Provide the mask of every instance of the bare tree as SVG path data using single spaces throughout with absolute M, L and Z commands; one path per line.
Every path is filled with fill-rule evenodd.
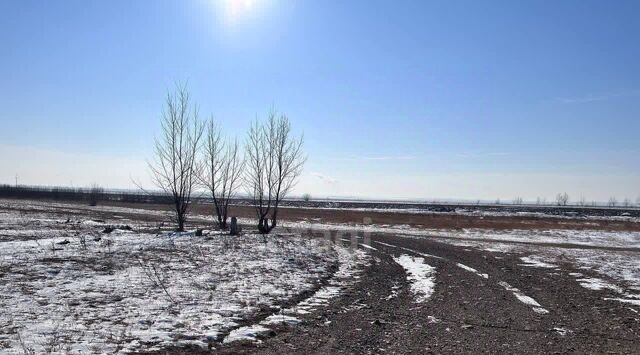
M 162 132 L 160 137 L 155 140 L 155 160 L 148 163 L 154 184 L 160 189 L 171 196 L 175 214 L 175 220 L 178 232 L 183 230 L 190 207 L 192 194 L 197 184 L 197 155 L 204 129 L 204 125 L 198 121 L 198 110 L 196 106 L 191 104 L 189 93 L 185 85 L 176 85 L 175 92 L 167 94 L 166 101 L 161 120 Z
M 613 196 L 609 198 L 608 202 L 608 206 L 611 207 L 615 207 L 617 204 L 617 199 Z
M 522 205 L 523 203 L 523 199 L 520 197 L 516 197 L 515 199 L 514 197 L 513 204 L 516 205 Z
M 229 202 L 236 194 L 241 182 L 242 172 L 244 162 L 240 156 L 238 142 L 228 143 L 222 138 L 221 129 L 212 118 L 208 123 L 206 132 L 205 145 L 205 153 L 199 169 L 199 178 L 201 182 L 210 192 L 214 203 L 214 211 L 219 229 L 227 229 L 228 225 L 227 223 L 229 208 Z
M 629 207 L 632 205 L 631 199 L 629 198 L 625 198 L 623 202 L 623 206 L 628 208 Z
M 557 194 L 556 199 L 557 204 L 560 206 L 565 206 L 567 205 L 569 201 L 569 197 L 567 193 L 565 192 L 566 193 L 561 193 Z
M 258 232 L 265 234 L 270 232 L 277 225 L 278 209 L 281 201 L 290 191 L 297 181 L 306 159 L 302 151 L 303 137 L 296 138 L 292 136 L 290 122 L 285 115 L 276 116 L 276 112 L 271 112 L 265 123 L 255 122 L 250 129 L 248 136 L 246 148 L 247 172 L 245 177 L 247 190 L 253 201 L 258 218 Z
M 306 193 L 302 195 L 302 200 L 306 202 L 309 202 L 311 199 L 311 195 L 308 193 Z

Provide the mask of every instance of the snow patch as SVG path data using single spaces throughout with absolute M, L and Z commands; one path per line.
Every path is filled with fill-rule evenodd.
M 570 330 L 565 328 L 559 327 L 554 327 L 553 330 L 559 334 L 561 336 L 565 336 L 570 333 L 572 333 L 574 332 Z
M 606 281 L 598 278 L 583 278 L 577 280 L 580 284 L 582 286 L 585 288 L 598 291 L 608 289 L 619 293 L 623 293 L 623 289 Z
M 311 313 L 315 308 L 328 306 L 331 300 L 339 295 L 343 292 L 344 288 L 352 286 L 357 280 L 362 269 L 369 261 L 369 255 L 363 251 L 359 250 L 350 250 L 336 245 L 335 249 L 338 255 L 339 268 L 330 280 L 327 285 L 322 287 L 311 296 L 292 307 L 283 311 L 283 313 L 306 314 Z
M 351 286 L 357 281 L 358 274 L 362 271 L 362 267 L 368 263 L 368 255 L 361 250 L 351 251 L 335 244 L 334 248 L 338 255 L 339 264 L 339 268 L 329 281 L 327 286 L 323 286 L 310 297 L 300 302 L 296 305 L 290 308 L 283 310 L 278 314 L 271 315 L 261 322 L 250 326 L 239 328 L 233 331 L 222 342 L 227 343 L 242 340 L 260 343 L 258 338 L 271 330 L 265 326 L 281 324 L 294 325 L 300 324 L 301 320 L 288 314 L 298 314 L 302 315 L 311 313 L 315 308 L 328 306 L 331 300 L 341 294 L 344 288 Z
M 367 249 L 377 251 L 377 249 L 369 245 L 365 244 L 359 244 L 359 246 Z
M 407 274 L 407 279 L 411 285 L 411 289 L 415 296 L 417 304 L 427 301 L 434 291 L 435 285 L 435 268 L 425 263 L 423 257 L 415 257 L 404 254 L 399 257 L 394 257 L 393 259 L 404 268 Z
M 266 318 L 261 324 L 268 325 L 275 325 L 279 324 L 296 325 L 302 322 L 301 321 L 301 320 L 295 317 L 290 316 L 281 314 L 275 314 Z
M 504 281 L 501 281 L 497 283 L 508 291 L 512 292 L 519 301 L 532 307 L 533 311 L 539 314 L 546 314 L 550 312 L 543 308 L 536 300 L 531 297 L 526 295 L 517 288 L 513 287 Z
M 620 302 L 627 303 L 637 306 L 640 306 L 640 299 L 636 299 L 618 298 L 603 298 L 606 300 L 612 300 Z
M 489 275 L 485 273 L 480 273 L 475 269 L 468 266 L 460 263 L 456 263 L 457 266 L 465 270 L 473 273 L 483 278 L 488 279 L 489 277 Z
M 533 267 L 542 268 L 556 268 L 559 266 L 552 264 L 548 263 L 544 261 L 542 261 L 540 257 L 532 256 L 526 256 L 528 257 L 523 257 L 519 258 L 526 264 L 521 264 L 521 266 Z
M 270 329 L 258 324 L 258 325 L 247 326 L 235 329 L 224 339 L 223 343 L 229 343 L 237 341 L 242 341 L 261 342 L 256 338 L 271 331 Z
M 443 260 L 444 258 L 437 256 L 425 253 L 419 252 L 415 250 L 408 248 L 395 245 L 378 241 L 374 241 L 374 242 L 384 246 L 400 249 L 406 251 L 425 257 L 439 259 Z
M 161 235 L 140 232 L 146 224 L 138 222 L 130 224 L 136 232 L 114 231 L 106 236 L 95 222 L 82 223 L 82 219 L 87 219 L 81 206 L 64 207 L 64 211 L 81 220 L 66 222 L 52 217 L 61 209 L 42 204 L 36 212 L 0 211 L 0 340 L 7 352 L 22 349 L 15 334 L 17 330 L 26 345 L 37 353 L 45 353 L 44 345 L 56 338 L 61 348 L 59 352 L 82 353 L 115 353 L 121 346 L 125 352 L 156 351 L 161 352 L 168 346 L 194 345 L 204 348 L 235 327 L 241 319 L 250 319 L 263 307 L 273 307 L 317 286 L 317 280 L 329 277 L 330 267 L 341 259 L 345 259 L 348 252 L 337 252 L 324 240 L 303 238 L 293 235 L 268 236 L 266 241 L 254 235 L 194 237 L 192 233 Z M 249 336 L 249 332 L 239 330 L 234 333 L 235 337 Z M 19 233 L 33 229 L 39 233 Z M 69 240 L 64 244 L 55 244 L 62 240 Z M 104 221 L 109 226 L 114 221 Z

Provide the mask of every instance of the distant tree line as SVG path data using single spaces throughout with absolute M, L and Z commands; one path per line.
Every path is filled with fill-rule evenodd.
M 581 196 L 579 200 L 571 203 L 570 196 L 565 192 L 561 193 L 558 193 L 555 198 L 555 203 L 548 203 L 546 197 L 537 197 L 535 202 L 525 203 L 521 197 L 515 197 L 512 202 L 513 205 L 524 205 L 545 206 L 550 205 L 565 206 L 598 207 L 596 206 L 617 207 L 625 207 L 627 208 L 634 207 L 633 201 L 628 197 L 620 202 L 618 200 L 615 196 L 611 196 L 606 202 L 598 202 L 594 200 L 589 203 L 584 196 Z M 640 195 L 635 202 L 635 207 L 640 207 Z M 494 205 L 502 205 L 500 198 L 496 199 Z M 475 204 L 480 205 L 479 199 Z
M 130 203 L 146 203 L 167 204 L 171 203 L 171 197 L 161 193 L 155 193 L 128 191 L 108 191 L 95 185 L 87 188 L 76 188 L 52 186 L 38 186 L 14 185 L 4 184 L 0 186 L 0 197 L 6 198 L 27 199 L 37 199 L 61 201 L 76 201 L 85 202 L 90 205 L 96 205 L 102 201 L 108 201 Z

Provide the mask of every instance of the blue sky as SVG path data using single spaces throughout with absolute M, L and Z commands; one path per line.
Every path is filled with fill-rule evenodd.
M 144 160 L 151 157 L 153 136 L 157 133 L 164 95 L 176 81 L 187 82 L 203 117 L 213 115 L 222 123 L 228 135 L 242 138 L 250 122 L 275 107 L 288 115 L 297 131 L 304 132 L 309 159 L 296 193 L 389 198 L 509 199 L 519 195 L 529 200 L 567 190 L 572 196 L 604 200 L 613 194 L 619 198 L 640 196 L 640 22 L 638 1 L 319 1 L 233 0 L 225 1 L 0 1 L 0 106 L 0 182 L 13 182 L 17 173 L 21 183 L 131 187 L 131 177 L 148 182 Z

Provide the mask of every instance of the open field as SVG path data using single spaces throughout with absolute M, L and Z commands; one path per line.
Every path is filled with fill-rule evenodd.
M 381 203 L 307 202 L 295 201 L 284 201 L 280 209 L 281 216 L 288 221 L 303 221 L 342 224 L 360 224 L 366 221 L 372 224 L 383 225 L 388 224 L 413 226 L 423 228 L 461 229 L 466 228 L 499 229 L 561 229 L 619 231 L 640 231 L 640 208 L 595 208 L 571 206 L 567 207 L 553 206 L 521 206 L 427 205 Z M 94 214 L 104 210 L 106 217 L 115 208 L 123 212 L 129 212 L 144 220 L 155 221 L 163 221 L 168 209 L 168 204 L 146 203 L 132 203 L 112 201 L 103 201 L 100 207 L 91 209 L 79 202 L 74 203 L 78 212 L 89 210 Z M 256 212 L 244 199 L 233 202 L 233 214 L 239 217 L 253 218 Z M 213 208 L 211 204 L 199 202 L 193 205 L 193 213 L 198 216 L 210 215 Z M 52 200 L 41 200 L 49 202 L 48 206 L 53 207 L 62 204 L 59 209 L 64 209 L 64 203 Z M 136 213 L 136 209 L 142 209 L 145 213 Z
M 635 216 L 602 217 L 501 214 L 452 211 L 443 213 L 341 209 L 284 208 L 282 228 L 265 238 L 252 232 L 249 207 L 234 208 L 244 225 L 245 235 L 235 238 L 206 230 L 211 224 L 206 205 L 196 206 L 188 228 L 205 228 L 204 235 L 170 233 L 166 206 L 113 204 L 96 206 L 40 201 L 0 200 L 0 307 L 0 353 L 44 353 L 164 352 L 354 353 L 410 352 L 417 353 L 477 353 L 479 348 L 491 353 L 638 353 L 640 333 L 640 230 Z

